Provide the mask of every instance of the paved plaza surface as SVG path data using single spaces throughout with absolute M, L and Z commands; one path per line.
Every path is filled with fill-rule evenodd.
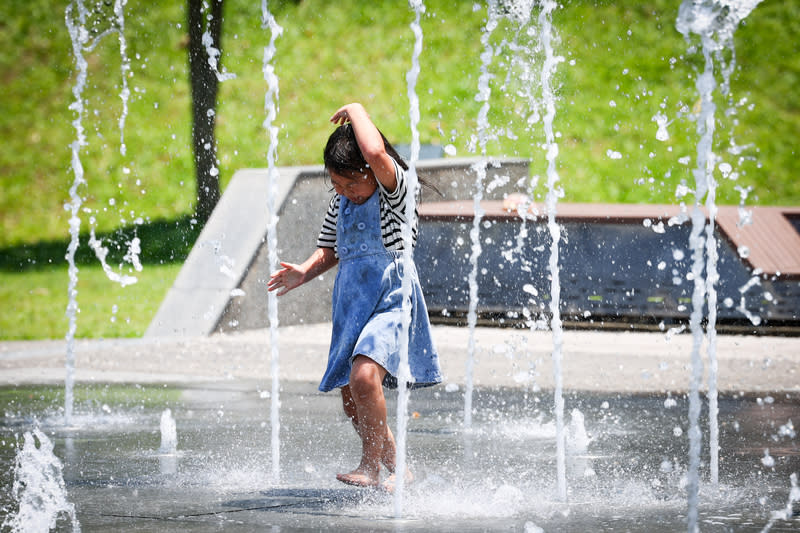
M 416 478 L 399 497 L 384 492 L 343 486 L 334 474 L 356 466 L 360 446 L 335 394 L 315 390 L 327 354 L 330 324 L 279 328 L 280 400 L 279 460 L 273 463 L 269 330 L 193 338 L 78 340 L 75 349 L 78 387 L 94 390 L 93 399 L 77 403 L 72 423 L 66 426 L 61 405 L 45 402 L 48 391 L 63 391 L 65 341 L 0 342 L 0 378 L 3 406 L 0 428 L 0 510 L 13 513 L 12 478 L 17 443 L 37 426 L 54 442 L 54 453 L 62 463 L 67 501 L 74 504 L 81 531 L 686 531 L 687 503 L 686 493 L 689 365 L 692 349 L 692 335 L 632 332 L 565 331 L 563 347 L 567 500 L 560 498 L 557 487 L 551 332 L 479 327 L 475 332 L 473 420 L 467 428 L 463 418 L 468 329 L 434 325 L 446 382 L 411 393 L 407 436 L 408 460 Z M 800 420 L 799 338 L 719 335 L 719 381 L 720 475 L 717 487 L 709 483 L 707 410 L 700 415 L 703 440 L 699 518 L 701 531 L 796 531 L 800 526 L 797 504 L 789 504 L 786 520 L 773 514 L 788 508 L 792 473 L 800 472 L 800 450 L 792 421 Z M 160 418 L 168 407 L 177 427 L 177 449 L 161 451 Z M 396 427 L 396 394 L 388 393 L 391 426 Z M 146 399 L 167 390 L 164 401 Z M 58 530 L 72 530 L 62 517 Z M 705 344 L 701 352 L 708 368 Z
M 246 332 L 197 337 L 76 340 L 76 379 L 80 381 L 113 382 L 176 383 L 239 380 L 269 380 L 271 371 L 270 330 L 251 330 Z M 563 383 L 566 390 L 609 392 L 680 392 L 688 389 L 693 338 L 689 333 L 567 330 L 563 336 Z M 800 337 L 717 335 L 716 351 L 718 356 L 718 387 L 720 391 L 800 391 Z M 550 390 L 554 383 L 552 366 L 553 336 L 551 332 L 522 329 L 481 327 L 475 330 L 474 381 L 476 386 L 535 386 Z M 66 344 L 63 340 L 0 343 L 0 384 L 63 383 Z M 331 331 L 330 323 L 278 328 L 279 372 L 282 381 L 318 382 L 325 367 Z M 470 332 L 467 328 L 437 325 L 432 328 L 446 383 L 464 384 Z M 705 339 L 700 349 L 704 365 L 708 370 L 707 343 Z

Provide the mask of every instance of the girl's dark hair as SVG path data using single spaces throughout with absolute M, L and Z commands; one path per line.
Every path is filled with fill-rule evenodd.
M 324 164 L 327 171 L 345 176 L 351 173 L 363 173 L 367 171 L 368 165 L 361 152 L 356 139 L 354 129 L 350 123 L 346 123 L 336 128 L 327 141 L 324 151 Z M 409 170 L 408 165 L 382 133 L 379 131 L 382 138 L 386 152 L 394 159 L 403 170 Z M 419 179 L 420 184 L 428 187 L 441 194 L 436 187 L 424 180 Z
M 324 163 L 327 170 L 340 175 L 345 175 L 351 173 L 364 173 L 368 167 L 358 145 L 353 127 L 349 122 L 340 126 L 330 135 L 324 151 Z M 404 170 L 408 170 L 408 165 L 396 151 L 383 134 L 379 131 L 384 143 L 385 150 Z

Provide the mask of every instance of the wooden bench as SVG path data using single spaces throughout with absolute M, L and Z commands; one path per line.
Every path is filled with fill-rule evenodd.
M 758 269 L 766 276 L 775 276 L 786 280 L 800 279 L 800 235 L 791 221 L 800 219 L 800 207 L 772 207 L 756 206 L 745 208 L 750 213 L 752 224 L 740 225 L 739 208 L 734 206 L 719 206 L 715 220 L 721 236 L 727 239 L 736 250 L 750 250 L 741 260 L 752 269 Z M 681 206 L 670 205 L 610 204 L 588 203 L 559 203 L 556 207 L 556 221 L 561 222 L 598 222 L 642 224 L 648 218 L 654 226 L 661 223 L 667 226 L 669 219 L 681 215 Z M 474 215 L 474 202 L 458 201 L 420 203 L 419 210 L 421 220 L 435 220 L 454 219 L 471 220 Z M 494 220 L 520 218 L 520 214 L 505 201 L 491 200 L 480 203 L 485 219 Z M 540 220 L 547 216 L 545 206 L 534 203 L 527 212 Z M 693 207 L 689 206 L 687 215 Z

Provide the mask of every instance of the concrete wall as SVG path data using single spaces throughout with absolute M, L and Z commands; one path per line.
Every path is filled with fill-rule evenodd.
M 261 328 L 268 326 L 266 284 L 269 277 L 266 240 L 266 233 L 270 215 L 268 211 L 268 174 L 266 169 L 243 169 L 235 174 L 147 331 L 145 336 L 188 336 L 207 335 L 219 331 Z M 280 261 L 300 263 L 316 248 L 316 239 L 331 193 L 322 166 L 307 167 L 285 167 L 278 169 L 276 198 L 278 255 Z M 472 198 L 476 176 L 474 166 L 481 161 L 477 157 L 419 160 L 416 167 L 419 177 L 433 184 L 444 196 L 423 189 L 422 201 L 463 200 Z M 322 322 L 330 319 L 330 295 L 335 274 L 334 270 L 278 299 L 280 325 Z M 502 199 L 506 194 L 524 189 L 529 173 L 529 161 L 520 159 L 492 160 L 488 166 L 484 183 L 486 199 Z

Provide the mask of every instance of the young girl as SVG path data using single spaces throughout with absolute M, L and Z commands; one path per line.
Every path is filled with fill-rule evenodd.
M 438 356 L 433 346 L 426 307 L 415 268 L 406 269 L 403 263 L 402 225 L 408 222 L 405 215 L 406 195 L 410 194 L 404 171 L 408 168 L 394 149 L 376 127 L 361 104 L 353 103 L 340 108 L 329 120 L 339 126 L 330 137 L 324 150 L 324 163 L 336 193 L 330 201 L 317 243 L 318 249 L 302 264 L 281 263 L 282 269 L 271 275 L 267 288 L 280 296 L 339 264 L 333 292 L 333 329 L 327 369 L 318 388 L 324 392 L 340 388 L 345 413 L 351 420 L 362 442 L 361 463 L 351 472 L 336 475 L 338 480 L 351 485 L 370 487 L 379 486 L 381 465 L 385 466 L 390 474 L 382 486 L 390 490 L 394 483 L 395 441 L 387 422 L 387 411 L 383 388 L 397 387 L 403 314 L 402 275 L 411 276 L 412 285 L 408 351 L 413 388 L 441 383 Z M 416 243 L 417 222 L 416 208 L 411 232 Z

